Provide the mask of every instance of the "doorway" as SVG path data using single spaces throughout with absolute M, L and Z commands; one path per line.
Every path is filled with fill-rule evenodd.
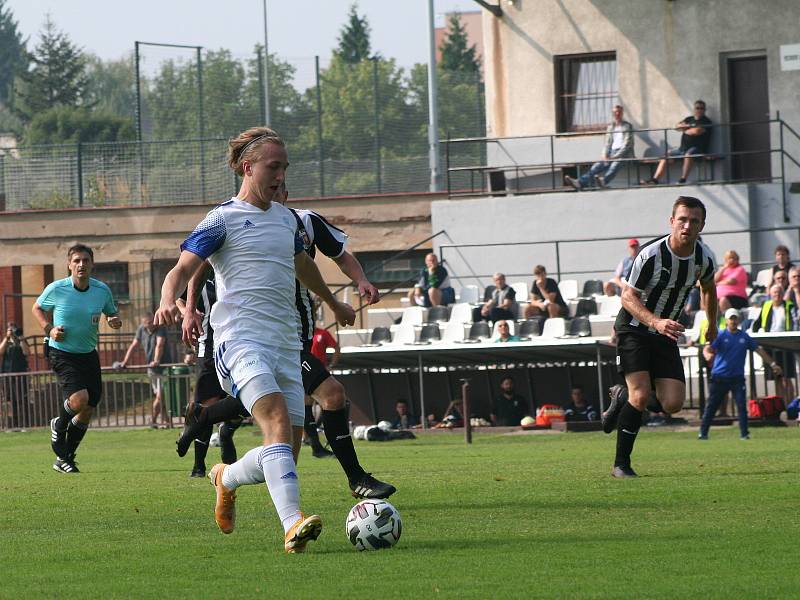
M 770 118 L 769 105 L 766 56 L 750 56 L 738 58 L 729 58 L 727 62 L 728 102 L 731 123 L 761 121 L 765 122 L 736 125 L 731 125 L 730 132 L 731 152 L 754 152 L 754 154 L 733 155 L 731 159 L 732 180 L 752 180 L 771 179 L 770 126 L 766 121 Z

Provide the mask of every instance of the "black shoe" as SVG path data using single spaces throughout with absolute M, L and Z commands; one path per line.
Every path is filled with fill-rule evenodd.
M 616 384 L 609 389 L 609 393 L 610 403 L 608 408 L 601 416 L 601 420 L 603 431 L 608 434 L 612 432 L 616 427 L 619 414 L 624 403 L 620 397 L 622 393 L 626 388 L 620 384 Z
M 62 431 L 58 430 L 56 426 L 59 417 L 55 417 L 50 421 L 51 441 L 51 447 L 54 453 L 58 457 L 62 456 L 67 453 L 66 442 L 66 430 Z
M 643 180 L 640 180 L 640 185 L 658 185 L 658 182 L 659 183 L 657 179 L 651 177 L 651 178 Z
M 686 182 L 686 178 L 679 178 L 678 183 L 681 184 L 685 184 Z
M 316 458 L 327 458 L 335 456 L 333 452 L 321 446 L 316 449 L 312 450 L 312 456 Z
M 195 467 L 192 471 L 190 475 L 191 478 L 202 478 L 206 476 L 206 472 L 205 468 L 199 468 Z
M 370 499 L 372 498 L 383 499 L 387 498 L 396 492 L 396 488 L 390 484 L 382 482 L 372 477 L 371 473 L 365 473 L 362 477 L 355 481 L 351 481 L 349 485 L 352 492 L 352 496 L 356 498 L 365 498 Z
M 612 477 L 617 478 L 635 478 L 639 476 L 633 470 L 630 466 L 614 466 L 611 473 Z
M 198 422 L 200 416 L 205 407 L 194 402 L 189 402 L 185 416 L 185 423 L 181 434 L 179 438 L 176 442 L 176 452 L 181 457 L 185 456 L 195 438 L 200 434 L 202 427 Z
M 80 472 L 76 464 L 73 459 L 63 459 L 58 456 L 53 465 L 53 469 L 59 472 L 64 473 L 78 473 Z

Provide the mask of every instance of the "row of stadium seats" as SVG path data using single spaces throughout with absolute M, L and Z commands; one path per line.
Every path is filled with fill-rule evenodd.
M 579 294 L 579 284 L 577 280 L 569 279 L 558 282 L 559 289 L 564 300 L 568 301 L 580 298 L 589 298 L 595 296 L 602 296 L 604 293 L 602 280 L 588 280 L 584 282 L 582 289 Z M 496 287 L 492 285 L 485 286 L 482 294 L 479 287 L 475 285 L 464 285 L 456 295 L 457 302 L 476 304 L 490 297 Z M 515 291 L 517 302 L 527 301 L 529 296 L 529 285 L 525 282 L 521 281 L 509 284 Z

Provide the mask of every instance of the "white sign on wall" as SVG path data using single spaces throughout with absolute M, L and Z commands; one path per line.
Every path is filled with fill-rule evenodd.
M 800 44 L 792 44 L 790 45 L 784 45 L 780 46 L 780 63 L 782 71 L 800 70 Z

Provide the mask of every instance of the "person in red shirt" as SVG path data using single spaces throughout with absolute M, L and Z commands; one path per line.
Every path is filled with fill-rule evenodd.
M 327 330 L 315 327 L 312 342 L 311 353 L 316 357 L 324 364 L 326 368 L 335 366 L 339 359 L 340 355 L 340 348 L 335 339 Z M 327 348 L 334 348 L 334 356 L 329 365 L 328 363 Z

